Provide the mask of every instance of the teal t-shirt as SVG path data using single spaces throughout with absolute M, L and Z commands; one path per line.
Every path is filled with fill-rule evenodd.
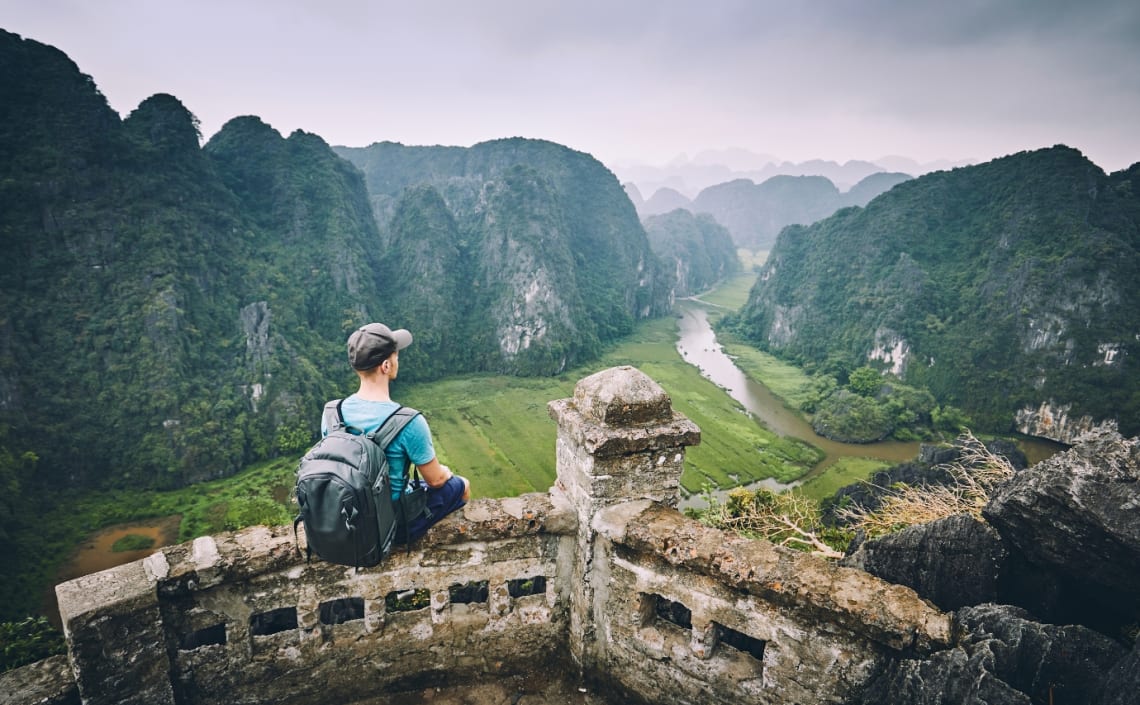
M 393 500 L 397 500 L 405 490 L 410 463 L 417 466 L 426 464 L 436 457 L 428 425 L 422 414 L 413 419 L 386 449 Z M 340 409 L 346 425 L 359 429 L 366 434 L 375 430 L 402 405 L 392 401 L 373 401 L 360 398 L 354 394 L 344 399 Z M 328 431 L 322 417 L 322 436 Z

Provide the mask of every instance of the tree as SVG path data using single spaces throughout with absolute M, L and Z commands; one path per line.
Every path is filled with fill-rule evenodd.
M 17 504 L 22 501 L 23 479 L 31 476 L 38 461 L 38 457 L 30 451 L 13 451 L 10 446 L 9 431 L 7 425 L 0 425 L 0 541 L 8 541 L 10 528 L 15 518 Z
M 880 373 L 868 366 L 864 366 L 857 369 L 850 373 L 848 383 L 848 388 L 852 391 L 864 397 L 875 397 L 883 385 L 883 379 Z

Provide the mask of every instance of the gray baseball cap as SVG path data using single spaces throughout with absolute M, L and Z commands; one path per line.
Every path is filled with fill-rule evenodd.
M 349 362 L 354 369 L 363 371 L 375 368 L 396 351 L 404 349 L 412 343 L 412 334 L 404 329 L 393 330 L 381 323 L 369 323 L 353 332 L 348 339 L 347 348 Z

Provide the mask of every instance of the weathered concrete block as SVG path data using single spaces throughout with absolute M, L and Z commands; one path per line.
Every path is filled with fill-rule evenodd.
M 169 677 L 170 668 L 155 582 L 146 572 L 143 560 L 131 563 L 60 584 L 56 589 L 62 621 L 78 689 L 84 703 L 91 705 L 113 704 L 174 705 L 174 697 Z
M 667 422 L 672 419 L 671 400 L 663 388 L 645 374 L 630 366 L 623 366 L 604 370 L 582 379 L 576 384 L 573 400 L 578 411 L 588 420 L 612 426 L 624 426 Z
M 80 699 L 67 656 L 58 655 L 0 674 L 0 705 L 22 705 L 26 704 L 45 705 L 80 705 Z

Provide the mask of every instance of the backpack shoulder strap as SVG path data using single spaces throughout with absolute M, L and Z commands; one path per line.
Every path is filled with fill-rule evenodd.
M 325 404 L 322 417 L 323 423 L 327 433 L 339 430 L 345 426 L 341 409 L 343 399 L 336 399 L 330 401 Z
M 375 431 L 367 435 L 384 450 L 420 412 L 412 408 L 401 406 L 395 411 Z

